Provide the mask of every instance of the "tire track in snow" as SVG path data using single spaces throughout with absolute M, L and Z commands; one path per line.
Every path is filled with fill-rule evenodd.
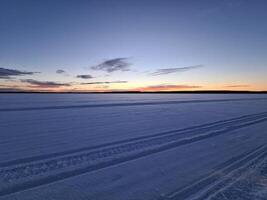
M 173 131 L 162 135 L 160 134 L 122 142 L 115 144 L 104 145 L 97 148 L 80 152 L 74 153 L 65 152 L 60 155 L 54 155 L 41 159 L 32 158 L 26 162 L 19 162 L 19 160 L 6 164 L 0 168 L 0 196 L 5 195 L 43 185 L 78 175 L 133 160 L 156 153 L 210 138 L 236 130 L 245 127 L 262 122 L 267 121 L 267 112 L 258 114 L 250 115 L 215 123 L 211 123 L 211 125 L 201 126 L 184 131 Z
M 267 100 L 267 98 L 238 98 L 234 99 L 220 99 L 200 100 L 190 100 L 170 101 L 165 101 L 147 102 L 143 102 L 125 103 L 121 103 L 101 104 L 96 104 L 76 105 L 56 106 L 52 106 L 34 107 L 30 107 L 10 108 L 0 108 L 0 112 L 7 112 L 22 111 L 26 111 L 47 110 L 71 109 L 92 108 L 96 108 L 103 107 L 101 108 L 112 107 L 121 107 L 136 106 L 157 105 L 167 105 L 178 104 L 199 103 L 208 103 L 229 102 L 250 101 L 254 101 Z

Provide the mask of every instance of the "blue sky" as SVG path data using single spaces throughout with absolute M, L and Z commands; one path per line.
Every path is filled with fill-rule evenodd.
M 148 90 L 156 88 L 165 90 L 169 85 L 172 90 L 191 89 L 228 89 L 267 90 L 267 58 L 267 2 L 263 0 L 201 0 L 197 1 L 189 0 L 141 0 L 133 1 L 121 0 L 97 1 L 87 0 L 0 0 L 0 87 L 4 89 L 65 90 L 132 90 L 137 89 Z M 8 70 L 16 70 L 20 72 L 40 72 L 29 74 L 18 74 Z M 167 69 L 168 73 L 154 75 L 158 70 Z M 108 71 L 107 68 L 116 66 L 116 70 Z M 62 69 L 62 73 L 55 72 Z M 125 69 L 119 67 L 125 65 Z

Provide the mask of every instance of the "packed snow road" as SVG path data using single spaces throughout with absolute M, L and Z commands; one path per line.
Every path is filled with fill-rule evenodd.
M 267 95 L 229 95 L 135 94 L 85 94 L 81 95 L 65 94 L 0 94 L 0 199 L 7 200 L 16 199 L 20 200 L 59 199 L 129 200 L 200 199 L 267 199 Z

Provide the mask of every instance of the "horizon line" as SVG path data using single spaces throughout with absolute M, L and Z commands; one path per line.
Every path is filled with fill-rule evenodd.
M 203 94 L 231 94 L 238 93 L 236 94 L 244 93 L 263 94 L 267 94 L 267 91 L 263 90 L 264 91 L 246 90 L 191 90 L 189 91 L 0 91 L 0 94 L 9 93 L 9 94 L 14 93 L 25 93 L 25 94 L 29 93 L 48 94 L 112 94 L 110 93 L 117 94 L 128 94 L 126 93 L 131 94 L 129 93 L 135 94 L 154 93 L 154 94 L 158 93 L 165 94 L 172 94 L 170 93 L 176 94 L 189 93 L 198 94 L 196 93 Z

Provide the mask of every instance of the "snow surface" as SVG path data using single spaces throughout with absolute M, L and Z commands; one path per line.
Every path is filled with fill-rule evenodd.
M 248 94 L 70 94 L 0 94 L 0 200 L 47 200 L 62 199 L 70 200 L 74 199 L 89 200 L 155 200 L 198 199 L 267 199 L 267 95 Z

